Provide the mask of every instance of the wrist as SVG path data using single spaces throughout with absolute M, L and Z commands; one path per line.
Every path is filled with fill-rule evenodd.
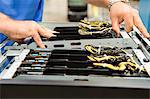
M 107 6 L 110 11 L 111 7 L 117 3 L 120 3 L 129 4 L 129 0 L 108 0 L 108 6 Z
M 1 32 L 6 35 L 7 35 L 7 34 L 9 31 L 11 27 L 11 25 L 14 25 L 12 24 L 14 20 L 5 15 L 0 13 L 0 23 L 1 21 L 0 26 L 0 32 Z

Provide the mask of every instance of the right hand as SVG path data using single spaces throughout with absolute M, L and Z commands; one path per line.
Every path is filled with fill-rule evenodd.
M 128 32 L 129 33 L 132 29 L 134 25 L 136 26 L 143 35 L 144 37 L 149 38 L 150 38 L 150 35 L 144 25 L 141 19 L 137 10 L 126 4 L 121 2 L 117 2 L 119 3 L 115 3 L 114 6 L 113 4 L 110 10 L 110 15 L 112 23 L 113 29 L 118 35 L 119 37 L 120 33 L 120 29 L 119 28 L 121 23 L 124 21 L 125 23 L 126 29 L 125 27 L 126 32 Z

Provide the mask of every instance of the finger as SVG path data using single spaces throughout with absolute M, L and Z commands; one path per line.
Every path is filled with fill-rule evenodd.
M 56 36 L 50 31 L 48 31 L 48 29 L 40 27 L 38 29 L 39 34 L 44 37 L 49 38 L 53 36 Z
M 50 32 L 57 34 L 58 33 L 59 34 L 61 32 L 55 31 L 48 29 Z
M 134 23 L 135 25 L 143 35 L 144 37 L 149 38 L 150 38 L 150 35 L 144 25 L 139 15 L 137 14 L 135 14 L 134 17 Z
M 45 48 L 45 46 L 42 41 L 39 34 L 38 33 L 34 33 L 33 36 L 32 36 L 37 45 L 41 48 Z
M 45 27 L 46 26 L 40 26 L 44 29 L 47 30 L 52 33 L 59 33 L 61 32 L 51 30 Z
M 53 31 L 49 30 L 51 29 L 45 28 L 45 31 L 50 34 L 51 34 L 51 37 L 55 37 L 57 36 L 53 34 Z
M 25 38 L 23 41 L 23 42 L 27 42 L 31 40 L 33 38 L 31 37 L 27 37 L 29 38 Z
M 117 37 L 121 36 L 120 35 L 120 32 L 119 23 L 117 18 L 112 18 L 112 26 L 113 30 L 117 33 Z
M 125 28 L 126 32 L 130 33 L 129 32 L 133 29 L 133 16 L 129 15 L 127 16 L 126 16 L 124 20 L 125 22 Z

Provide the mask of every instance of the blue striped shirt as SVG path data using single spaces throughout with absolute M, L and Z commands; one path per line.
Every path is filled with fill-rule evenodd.
M 150 32 L 150 0 L 140 0 L 139 8 L 141 9 L 139 9 L 140 15 L 140 16 L 144 24 L 148 30 L 149 34 Z
M 44 0 L 0 0 L 0 12 L 5 14 L 14 19 L 19 20 L 28 20 L 41 21 L 42 19 L 43 12 Z M 6 37 L 2 34 L 0 34 L 0 44 Z

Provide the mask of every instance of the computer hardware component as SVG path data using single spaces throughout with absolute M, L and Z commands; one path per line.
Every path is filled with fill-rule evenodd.
M 27 55 L 25 59 L 21 64 L 16 73 L 15 76 L 22 75 L 80 75 L 78 76 L 83 75 L 87 76 L 92 75 L 99 75 L 125 77 L 148 77 L 148 75 L 146 71 L 142 65 L 138 63 L 140 63 L 136 57 L 131 57 L 130 55 L 132 51 L 132 49 L 125 48 L 121 48 L 113 47 L 115 48 L 107 47 L 94 47 L 90 45 L 86 45 L 84 50 L 55 50 L 49 51 L 31 50 L 29 54 Z M 127 51 L 131 52 L 130 53 L 129 55 L 126 51 Z M 136 61 L 133 59 L 136 58 Z

